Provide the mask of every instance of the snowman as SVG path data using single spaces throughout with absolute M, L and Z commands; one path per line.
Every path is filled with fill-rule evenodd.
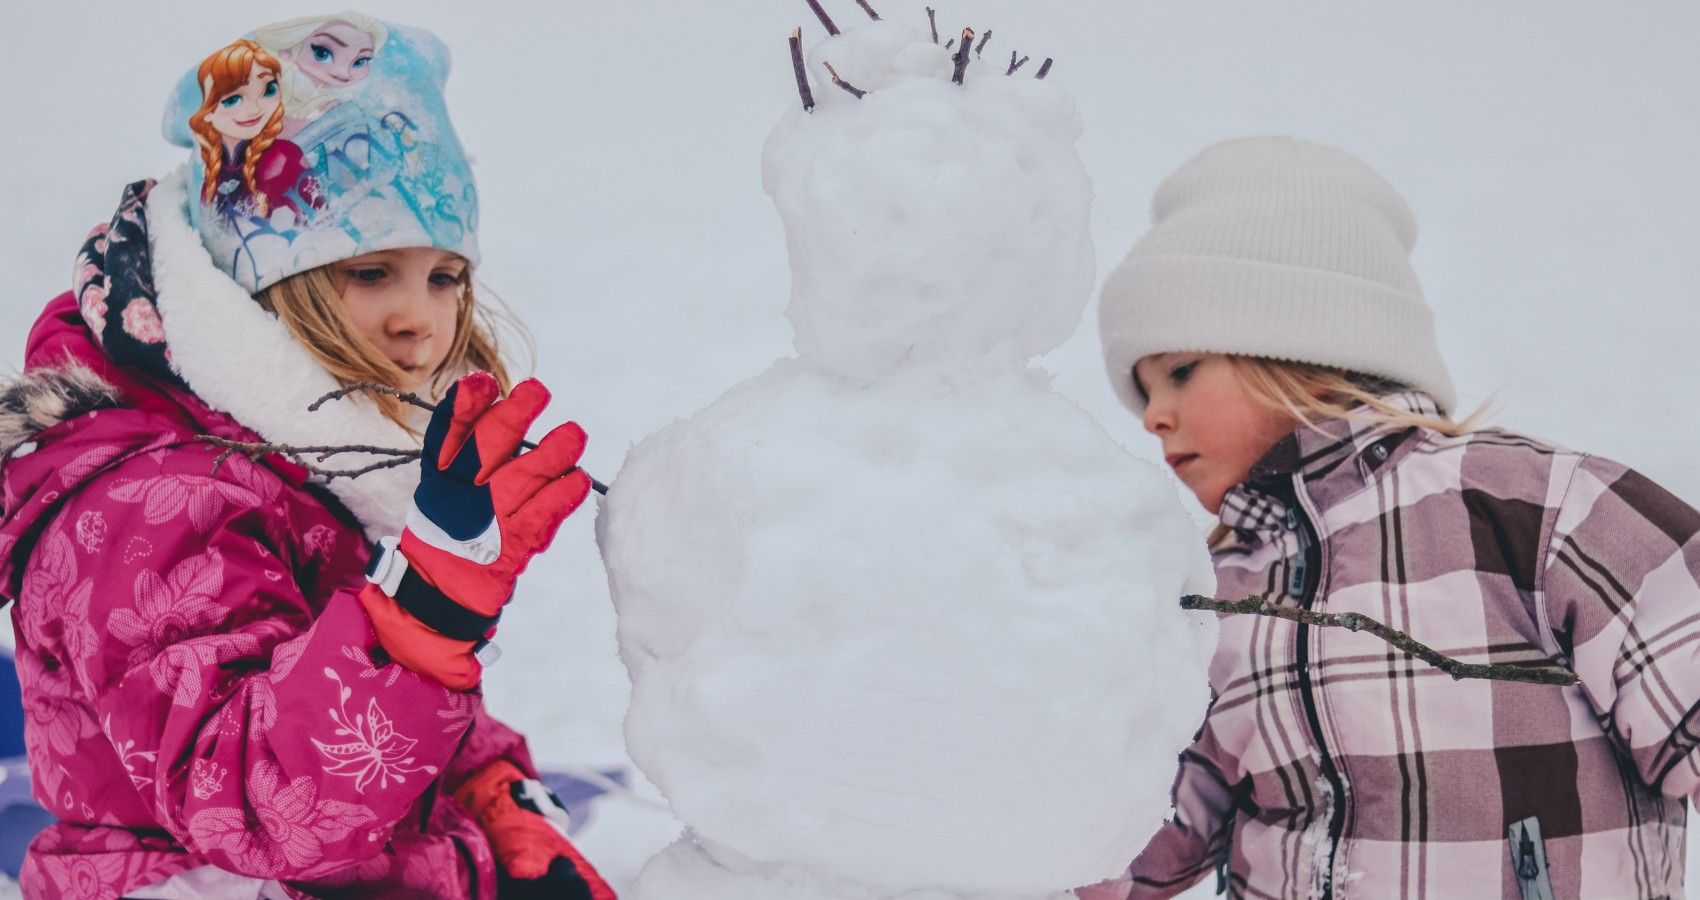
M 687 833 L 649 862 L 628 895 L 643 900 L 837 900 L 1056 897 L 1119 872 L 1166 815 L 1176 756 L 1196 729 L 1208 692 L 1196 649 L 1200 625 L 1176 608 L 1181 594 L 1214 592 L 1207 553 L 1171 482 L 1156 466 L 1134 459 L 1028 361 L 1064 342 L 1078 325 L 1096 271 L 1087 227 L 1092 187 L 1074 148 L 1082 123 L 1070 95 L 1054 81 L 968 51 L 970 31 L 948 49 L 928 29 L 875 20 L 830 37 L 797 62 L 805 100 L 774 127 L 764 150 L 764 184 L 784 220 L 793 279 L 789 309 L 797 352 L 633 447 L 601 510 L 597 532 L 617 611 L 620 652 L 634 689 L 625 728 L 631 758 L 666 795 Z

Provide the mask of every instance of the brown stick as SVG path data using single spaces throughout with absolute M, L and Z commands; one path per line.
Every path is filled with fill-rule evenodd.
M 972 28 L 964 28 L 961 37 L 961 42 L 953 59 L 954 63 L 953 82 L 959 85 L 963 83 L 964 74 L 969 60 L 969 53 L 973 42 L 974 32 Z
M 361 445 L 333 446 L 295 446 L 263 442 L 240 442 L 209 435 L 200 435 L 197 441 L 224 449 L 214 460 L 213 471 L 215 475 L 230 455 L 240 453 L 254 462 L 267 455 L 281 455 L 289 457 L 312 473 L 333 481 L 337 478 L 355 478 L 371 472 L 417 463 L 421 454 L 416 450 L 402 450 Z M 355 452 L 393 457 L 354 469 L 335 469 L 324 467 L 302 457 L 307 454 L 317 454 L 320 462 L 335 454 Z
M 852 95 L 858 99 L 860 99 L 865 96 L 866 92 L 850 84 L 842 79 L 830 62 L 823 60 L 823 64 L 829 73 L 833 83 Z
M 993 34 L 992 30 L 988 29 L 981 37 L 974 50 L 976 57 L 980 56 L 983 49 L 987 42 Z
M 1472 678 L 1564 686 L 1576 685 L 1579 679 L 1574 673 L 1556 666 L 1504 664 L 1468 664 L 1444 655 L 1411 637 L 1376 620 L 1355 612 L 1335 613 L 1320 613 L 1296 607 L 1272 604 L 1263 596 L 1250 597 L 1243 600 L 1218 600 L 1197 595 L 1185 595 L 1180 602 L 1182 609 L 1215 611 L 1221 613 L 1272 617 L 1322 627 L 1336 627 L 1367 632 L 1397 649 L 1416 657 L 1445 672 L 1456 680 Z
M 874 21 L 880 21 L 880 17 L 874 9 L 869 4 L 866 0 L 855 0 L 858 4 L 869 16 Z
M 936 22 L 936 13 L 934 9 L 930 7 L 926 7 L 926 11 L 928 16 L 931 32 L 932 42 L 936 45 L 939 41 L 939 37 Z
M 801 47 L 801 32 L 800 27 L 794 29 L 789 39 L 789 45 L 797 86 L 806 112 L 811 112 L 815 104 L 809 84 Z
M 836 36 L 841 33 L 836 25 L 820 4 L 818 0 L 806 0 L 806 2 L 811 9 L 831 36 Z
M 1053 63 L 1053 59 L 1047 57 L 1040 67 L 1036 75 L 1036 79 L 1043 79 L 1048 75 Z
M 1029 61 L 1030 57 L 1023 55 L 1017 61 L 1017 51 L 1012 50 L 1010 65 L 1005 75 L 1012 75 L 1021 67 Z
M 352 383 L 346 387 L 326 394 L 309 405 L 308 412 L 316 412 L 327 402 L 343 399 L 357 392 L 364 391 L 392 396 L 405 403 L 434 413 L 436 407 L 416 394 L 402 391 L 380 383 L 363 381 Z

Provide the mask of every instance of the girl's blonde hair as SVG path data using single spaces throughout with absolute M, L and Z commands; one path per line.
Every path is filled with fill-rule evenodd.
M 1429 429 L 1450 436 L 1458 436 L 1476 429 L 1485 417 L 1485 409 L 1480 407 L 1458 422 L 1445 413 L 1434 415 L 1417 413 L 1387 404 L 1382 398 L 1389 394 L 1410 390 L 1407 386 L 1382 378 L 1330 367 L 1249 356 L 1227 355 L 1237 376 L 1254 400 L 1268 408 L 1288 414 L 1307 427 L 1317 428 L 1319 422 L 1334 419 L 1348 419 L 1369 424 L 1376 431 L 1391 431 L 1414 427 Z
M 203 92 L 202 104 L 189 120 L 189 127 L 196 140 L 205 170 L 202 197 L 204 204 L 213 202 L 223 164 L 223 135 L 207 120 L 221 100 L 247 83 L 253 67 L 257 64 L 277 79 L 282 71 L 279 61 L 256 42 L 240 38 L 205 58 L 198 69 L 197 76 Z M 277 138 L 284 125 L 284 103 L 279 103 L 258 134 L 247 143 L 241 163 L 242 180 L 258 214 L 264 216 L 269 213 L 267 196 L 257 188 L 255 176 L 258 163 Z
M 399 386 L 409 378 L 381 350 L 357 331 L 345 310 L 332 266 L 320 266 L 283 279 L 254 296 L 261 307 L 276 315 L 292 336 L 305 346 L 313 358 L 345 388 L 360 381 Z M 513 383 L 500 348 L 499 336 L 504 330 L 524 344 L 530 357 L 531 339 L 498 297 L 496 309 L 479 302 L 469 271 L 462 273 L 454 339 L 445 361 L 432 373 L 423 399 L 434 400 L 459 376 L 473 370 L 485 370 L 495 376 L 505 394 Z M 420 433 L 417 411 L 393 396 L 372 393 L 363 395 L 387 418 L 416 434 Z
M 1430 414 L 1415 412 L 1390 405 L 1382 398 L 1411 388 L 1380 377 L 1317 365 L 1230 354 L 1226 358 L 1253 401 L 1273 410 L 1289 414 L 1305 427 L 1319 430 L 1321 422 L 1333 419 L 1348 419 L 1369 425 L 1375 432 L 1388 432 L 1420 427 L 1454 437 L 1476 430 L 1487 416 L 1485 404 L 1458 421 L 1445 412 Z M 1218 523 L 1207 539 L 1212 550 L 1223 545 L 1233 533 L 1230 527 Z

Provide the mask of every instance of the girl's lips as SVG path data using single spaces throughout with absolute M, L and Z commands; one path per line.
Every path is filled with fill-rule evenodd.
M 1197 454 L 1172 454 L 1166 457 L 1166 461 L 1177 475 L 1180 475 L 1185 467 L 1197 459 Z
M 240 127 L 245 128 L 251 127 L 259 123 L 264 116 L 258 115 L 253 118 L 248 120 L 239 120 L 235 123 Z

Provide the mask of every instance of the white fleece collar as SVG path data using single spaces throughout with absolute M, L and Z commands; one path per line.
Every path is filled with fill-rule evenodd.
M 274 316 L 261 308 L 242 287 L 215 266 L 187 217 L 185 166 L 158 182 L 147 199 L 148 229 L 158 307 L 166 335 L 172 366 L 197 396 L 271 442 L 296 445 L 348 444 L 417 449 L 419 441 L 367 403 L 344 401 L 330 403 L 309 414 L 308 404 L 340 386 Z M 371 541 L 400 532 L 419 475 L 413 466 L 404 466 L 331 482 L 326 487 L 358 518 Z M 383 458 L 360 454 L 344 454 L 333 459 L 338 467 L 355 468 Z

